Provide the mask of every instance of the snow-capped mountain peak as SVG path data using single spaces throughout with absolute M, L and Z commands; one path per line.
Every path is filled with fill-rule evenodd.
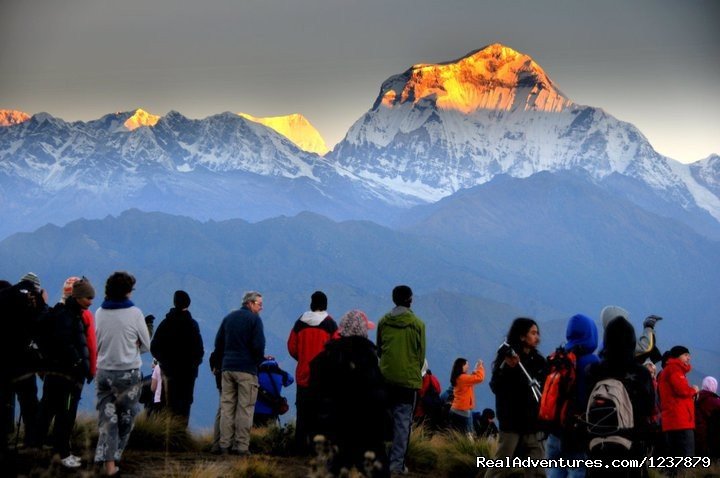
M 0 109 L 0 127 L 10 126 L 22 123 L 30 119 L 30 115 L 24 112 L 13 110 Z
M 720 197 L 710 192 L 715 171 L 712 160 L 697 166 L 692 176 L 687 167 L 657 153 L 638 129 L 597 108 L 575 104 L 558 89 L 544 71 L 530 56 L 496 43 L 471 53 L 455 61 L 435 64 L 419 64 L 385 81 L 372 108 L 353 124 L 346 136 L 329 155 L 329 159 L 362 178 L 428 202 L 434 202 L 459 190 L 482 184 L 501 174 L 524 178 L 542 171 L 582 170 L 600 183 L 615 175 L 634 178 L 684 208 L 700 207 L 720 221 Z
M 510 111 L 517 110 L 560 112 L 573 103 L 559 91 L 538 64 L 530 57 L 501 44 L 496 43 L 475 51 L 455 61 L 435 64 L 416 64 L 402 74 L 391 77 L 382 85 L 381 92 L 373 109 L 380 105 L 390 108 L 408 103 L 415 104 L 427 100 L 439 109 L 456 111 L 466 114 L 482 109 Z
M 251 121 L 262 124 L 274 130 L 287 138 L 304 151 L 315 153 L 321 156 L 325 155 L 329 150 L 323 138 L 314 126 L 301 114 L 296 113 L 288 115 L 271 117 L 256 117 L 252 115 L 240 112 L 238 115 Z
M 142 126 L 155 126 L 160 118 L 160 116 L 149 113 L 139 108 L 122 124 L 129 130 L 132 131 Z

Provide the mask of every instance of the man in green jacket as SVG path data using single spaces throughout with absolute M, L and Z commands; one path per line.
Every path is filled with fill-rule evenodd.
M 377 329 L 377 347 L 380 360 L 380 369 L 386 383 L 388 402 L 393 422 L 393 440 L 390 455 L 390 473 L 408 473 L 404 463 L 410 436 L 411 427 L 417 392 L 421 388 L 422 380 L 421 371 L 425 357 L 425 325 L 410 309 L 412 301 L 412 290 L 407 285 L 399 285 L 393 289 L 392 298 L 396 307 L 380 319 Z

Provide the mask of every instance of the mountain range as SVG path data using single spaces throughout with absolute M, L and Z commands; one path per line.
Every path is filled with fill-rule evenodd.
M 545 354 L 564 342 L 566 319 L 577 312 L 596 318 L 604 305 L 617 304 L 629 310 L 636 328 L 651 313 L 665 317 L 657 327 L 658 343 L 662 350 L 681 343 L 693 350 L 694 384 L 707 374 L 720 374 L 716 317 L 720 302 L 717 290 L 720 280 L 720 247 L 677 221 L 657 216 L 609 193 L 580 176 L 563 173 L 541 173 L 525 180 L 503 176 L 430 205 L 417 206 L 408 211 L 404 228 L 391 228 L 368 221 L 337 221 L 309 212 L 252 223 L 243 220 L 201 221 L 185 217 L 131 210 L 99 220 L 76 220 L 62 227 L 47 225 L 31 233 L 17 233 L 0 242 L 2 277 L 12 281 L 30 270 L 38 274 L 52 301 L 58 300 L 63 280 L 70 275 L 86 275 L 98 288 L 113 270 L 129 270 L 139 279 L 133 299 L 143 311 L 162 320 L 176 289 L 186 290 L 192 298 L 191 312 L 199 322 L 208 356 L 221 319 L 240 304 L 243 291 L 254 289 L 263 292 L 267 350 L 290 372 L 296 363 L 286 353 L 286 339 L 295 320 L 308 307 L 310 293 L 319 289 L 328 293 L 330 313 L 337 319 L 347 310 L 360 307 L 375 321 L 391 308 L 390 292 L 397 283 L 410 283 L 415 293 L 413 309 L 427 324 L 429 364 L 442 383 L 447 383 L 453 357 L 470 355 L 490 363 L 513 317 L 530 316 L 539 320 Z M 205 362 L 202 366 L 192 423 L 209 428 L 217 402 L 214 383 Z M 492 406 L 492 397 L 487 387 L 478 387 L 478 405 Z M 94 403 L 90 389 L 85 404 Z
M 657 153 L 638 129 L 595 107 L 579 105 L 567 98 L 533 59 L 504 45 L 494 44 L 447 63 L 416 65 L 384 82 L 370 110 L 351 127 L 343 140 L 324 156 L 304 150 L 323 152 L 327 148 L 316 130 L 300 115 L 259 119 L 246 114 L 223 113 L 194 121 L 173 110 L 161 117 L 139 110 L 110 114 L 94 121 L 69 123 L 43 112 L 32 116 L 6 110 L 0 117 L 0 171 L 1 237 L 17 230 L 30 230 L 50 221 L 64 223 L 77 217 L 100 217 L 132 207 L 217 219 L 237 217 L 253 220 L 310 210 L 338 219 L 367 218 L 386 223 L 413 205 L 433 202 L 502 174 L 523 178 L 542 171 L 586 171 L 590 180 L 652 212 L 681 221 L 707 236 L 720 238 L 719 159 L 715 155 L 687 166 Z
M 469 355 L 490 362 L 513 316 L 528 315 L 540 320 L 545 354 L 563 342 L 567 317 L 580 312 L 596 318 L 603 306 L 614 303 L 628 309 L 637 328 L 648 313 L 664 316 L 657 329 L 661 349 L 682 343 L 693 351 L 695 383 L 705 374 L 720 375 L 716 318 L 720 305 L 720 161 L 718 154 L 688 165 L 657 154 L 639 130 L 598 108 L 573 103 L 530 57 L 498 43 L 446 63 L 416 65 L 384 82 L 374 103 L 332 150 L 322 154 L 322 138 L 307 120 L 298 115 L 267 119 L 228 112 L 193 120 L 173 110 L 162 117 L 139 109 L 70 123 L 46 113 L 0 112 L 0 278 L 13 281 L 32 269 L 51 292 L 70 275 L 86 274 L 98 287 L 113 270 L 128 269 L 138 277 L 137 304 L 161 319 L 176 288 L 189 291 L 208 354 L 220 319 L 239 304 L 243 290 L 258 289 L 264 293 L 268 349 L 290 371 L 295 365 L 285 352 L 285 340 L 294 320 L 306 309 L 313 290 L 327 291 L 333 316 L 359 306 L 375 320 L 390 308 L 390 290 L 399 283 L 409 283 L 415 291 L 414 309 L 428 323 L 429 360 L 434 373 L 446 383 L 453 357 Z M 217 401 L 213 382 L 204 365 L 193 415 L 194 425 L 210 425 Z M 477 404 L 493 405 L 489 390 L 480 386 Z

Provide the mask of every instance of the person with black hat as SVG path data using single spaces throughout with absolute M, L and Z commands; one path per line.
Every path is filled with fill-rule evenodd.
M 592 364 L 587 368 L 587 389 L 592 397 L 596 384 L 604 380 L 611 379 L 619 381 L 624 388 L 631 403 L 633 422 L 633 428 L 622 432 L 627 434 L 628 446 L 612 446 L 609 442 L 599 447 L 591 444 L 588 454 L 590 459 L 641 459 L 646 455 L 648 442 L 652 437 L 651 420 L 655 399 L 655 392 L 649 371 L 635 360 L 636 335 L 634 327 L 625 317 L 619 316 L 608 322 L 604 331 L 604 351 L 600 362 Z M 587 469 L 586 477 L 647 477 L 647 469 L 643 468 L 609 469 Z M 587 403 L 592 403 L 591 397 Z
M 378 324 L 376 340 L 380 368 L 386 386 L 388 409 L 392 415 L 393 438 L 389 458 L 389 468 L 391 473 L 407 474 L 405 461 L 409 444 L 412 424 L 412 419 L 418 392 L 422 385 L 422 369 L 425 358 L 426 350 L 425 323 L 412 312 L 413 292 L 408 285 L 397 285 L 392 292 L 392 299 L 395 307 L 381 318 Z
M 326 294 L 321 291 L 315 291 L 311 296 L 310 310 L 305 312 L 296 320 L 288 338 L 287 345 L 289 354 L 297 361 L 296 376 L 297 389 L 296 396 L 296 419 L 295 442 L 298 453 L 305 454 L 310 452 L 315 428 L 314 413 L 309 389 L 310 381 L 310 362 L 323 350 L 325 343 L 333 337 L 337 330 L 337 324 L 327 311 L 328 300 Z
M 691 358 L 689 350 L 685 346 L 677 345 L 670 349 L 668 358 L 664 368 L 658 379 L 658 389 L 660 397 L 662 431 L 665 435 L 666 440 L 667 452 L 673 456 L 682 456 L 689 457 L 694 456 L 694 444 L 695 412 L 694 400 L 699 391 L 699 387 L 690 385 L 686 376 L 692 368 L 690 362 Z
M 37 439 L 37 426 L 36 421 L 39 405 L 36 377 L 39 367 L 37 352 L 38 348 L 34 342 L 36 325 L 42 315 L 47 312 L 47 293 L 41 286 L 37 275 L 31 272 L 22 277 L 17 284 L 3 288 L 0 292 L 0 320 L 3 324 L 3 337 L 0 343 L 0 406 L 5 412 L 14 407 L 16 397 L 19 404 L 21 416 L 25 427 L 24 442 L 26 447 L 39 447 Z M 7 439 L 13 421 L 0 420 L 0 454 L 6 449 L 8 444 Z
M 191 300 L 187 292 L 179 290 L 174 293 L 173 306 L 155 331 L 151 344 L 151 353 L 158 361 L 162 370 L 164 394 L 170 411 L 181 419 L 187 427 L 193 397 L 194 387 L 198 372 L 204 353 L 203 343 L 198 324 L 188 310 Z

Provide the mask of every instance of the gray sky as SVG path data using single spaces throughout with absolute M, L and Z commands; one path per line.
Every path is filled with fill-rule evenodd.
M 45 111 L 69 121 L 94 119 L 108 113 L 139 108 L 161 115 L 173 109 L 193 119 L 227 111 L 263 116 L 303 113 L 318 129 L 331 148 L 371 105 L 383 81 L 415 64 L 450 61 L 491 43 L 500 42 L 533 57 L 567 96 L 577 103 L 600 107 L 620 119 L 635 124 L 659 152 L 687 163 L 720 151 L 720 0 L 149 0 L 0 0 L 0 107 L 34 113 Z

